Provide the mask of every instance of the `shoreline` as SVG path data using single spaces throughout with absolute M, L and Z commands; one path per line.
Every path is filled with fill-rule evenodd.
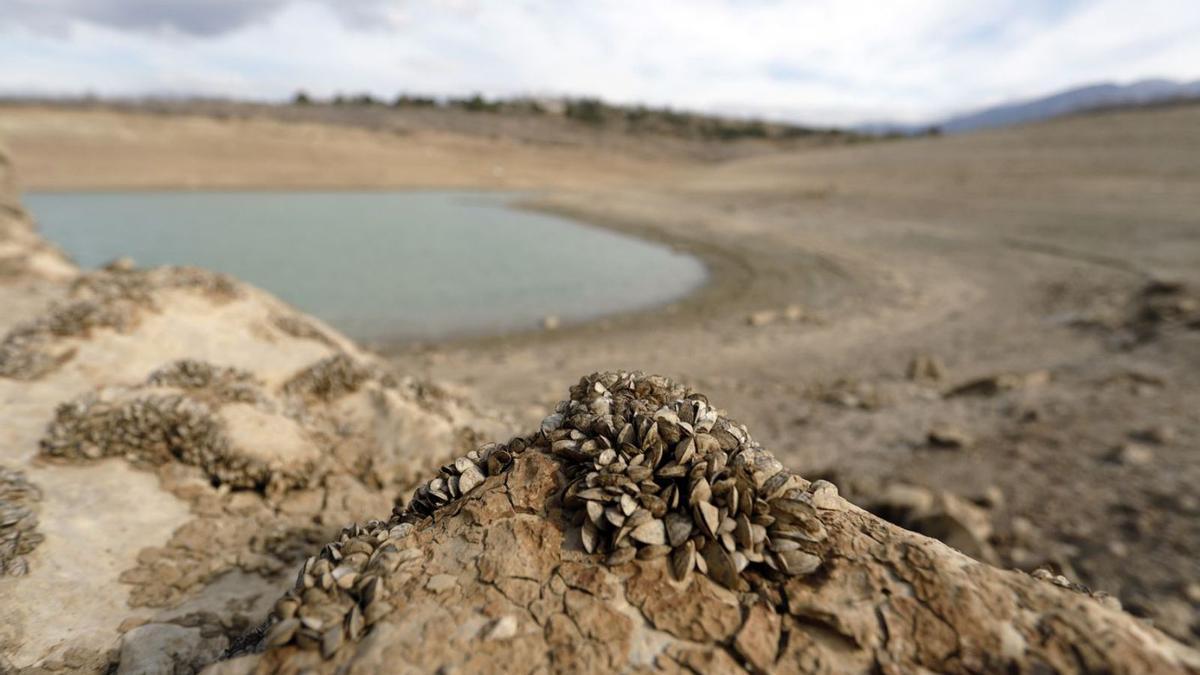
M 497 187 L 479 188 L 401 186 L 357 188 L 298 188 L 294 186 L 246 186 L 237 188 L 178 186 L 167 187 L 108 188 L 100 187 L 61 189 L 24 189 L 20 195 L 40 195 L 123 193 L 224 193 L 332 194 L 431 193 L 456 194 L 466 197 L 475 192 L 505 198 L 504 208 L 563 218 L 583 227 L 593 228 L 667 248 L 671 251 L 692 257 L 703 266 L 703 280 L 681 296 L 649 305 L 567 322 L 554 329 L 536 327 L 454 334 L 436 338 L 350 337 L 383 356 L 468 347 L 498 347 L 517 342 L 523 343 L 570 338 L 582 334 L 634 328 L 652 322 L 661 323 L 665 315 L 675 322 L 690 322 L 701 309 L 710 310 L 730 304 L 745 289 L 753 271 L 748 261 L 729 249 L 710 242 L 679 236 L 651 224 L 616 218 L 602 218 L 586 210 L 555 205 L 553 199 L 565 194 L 533 190 L 515 190 Z
M 511 208 L 566 218 L 579 224 L 650 242 L 696 258 L 704 266 L 705 278 L 699 285 L 683 296 L 667 302 L 564 324 L 555 329 L 536 328 L 483 334 L 452 336 L 431 340 L 370 340 L 363 343 L 371 349 L 387 357 L 442 350 L 481 348 L 499 349 L 519 343 L 525 345 L 573 339 L 587 334 L 610 333 L 651 325 L 660 326 L 665 322 L 690 324 L 702 310 L 709 311 L 731 305 L 746 289 L 754 271 L 747 261 L 731 250 L 713 243 L 674 235 L 666 229 L 635 221 L 600 217 L 596 214 L 552 203 L 550 195 L 543 194 L 509 204 Z

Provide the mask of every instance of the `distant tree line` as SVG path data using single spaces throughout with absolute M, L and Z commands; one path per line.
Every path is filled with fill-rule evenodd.
M 819 135 L 844 135 L 843 131 L 831 129 L 825 130 L 800 125 L 751 119 L 729 118 L 676 110 L 667 107 L 657 108 L 642 105 L 626 106 L 608 104 L 597 97 L 568 99 L 564 101 L 564 116 L 581 123 L 599 127 L 619 126 L 630 132 L 641 132 L 673 135 L 711 140 L 729 141 L 745 139 L 791 139 Z
M 324 104 L 336 106 L 457 109 L 471 113 L 511 113 L 541 115 L 559 115 L 573 122 L 597 128 L 611 128 L 633 133 L 654 133 L 709 140 L 728 141 L 748 139 L 793 139 L 819 135 L 852 138 L 854 134 L 835 129 L 819 129 L 800 125 L 751 119 L 728 118 L 676 110 L 667 107 L 657 108 L 642 105 L 626 106 L 607 103 L 596 97 L 545 99 L 522 97 L 490 99 L 479 93 L 464 97 L 439 98 L 402 93 L 389 101 L 365 93 L 350 95 L 337 93 Z M 298 106 L 322 105 L 305 91 L 299 90 L 293 97 L 292 104 Z

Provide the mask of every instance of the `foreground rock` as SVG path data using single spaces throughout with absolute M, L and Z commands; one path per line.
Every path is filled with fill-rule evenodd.
M 126 263 L 83 274 L 37 237 L 8 188 L 0 194 L 0 472 L 0 670 L 106 672 L 121 660 L 122 672 L 160 672 L 165 662 L 184 672 L 215 660 L 238 634 L 261 621 L 311 546 L 335 535 L 345 525 L 391 508 L 394 498 L 448 455 L 474 445 L 477 434 L 496 434 L 495 423 L 462 400 L 429 384 L 396 376 L 336 332 L 257 290 L 220 275 L 185 267 L 139 270 Z
M 971 559 L 939 542 L 898 528 L 848 503 L 825 481 L 811 483 L 785 469 L 702 396 L 661 378 L 610 372 L 585 378 L 535 433 L 480 448 L 448 465 L 390 517 L 347 528 L 301 565 L 292 589 L 277 599 L 270 621 L 251 633 L 213 673 L 276 672 L 460 672 L 635 671 L 698 672 L 1200 672 L 1200 655 L 1069 582 L 999 570 Z
M 55 248 L 37 235 L 31 221 L 20 205 L 14 170 L 4 148 L 0 145 L 0 286 L 29 286 L 41 281 L 70 279 L 76 272 L 73 264 Z
M 139 270 L 115 268 L 78 276 L 64 290 L 61 301 L 11 330 L 0 345 L 0 465 L 32 487 L 21 493 L 40 496 L 0 510 L 18 516 L 16 548 L 4 564 L 25 576 L 2 578 L 0 649 L 15 666 L 60 665 L 101 671 L 114 659 L 121 632 L 144 622 L 177 622 L 197 635 L 171 643 L 219 653 L 266 608 L 252 599 L 274 595 L 299 554 L 346 524 L 391 507 L 393 495 L 436 466 L 442 454 L 471 444 L 480 415 L 457 399 L 428 385 L 395 377 L 340 336 L 264 294 L 219 275 L 188 269 Z M 241 603 L 236 617 L 222 616 L 231 602 Z

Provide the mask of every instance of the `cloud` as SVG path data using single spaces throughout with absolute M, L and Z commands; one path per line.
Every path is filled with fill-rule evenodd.
M 97 92 L 106 94 L 189 93 L 281 100 L 300 87 L 322 96 L 340 92 L 368 92 L 388 98 L 401 91 L 449 95 L 478 91 L 488 95 L 545 94 L 598 95 L 617 101 L 778 116 L 816 123 L 849 123 L 884 118 L 915 122 L 1010 98 L 1031 96 L 1086 82 L 1162 76 L 1189 80 L 1200 76 L 1200 4 L 1175 0 L 974 0 L 907 0 L 903 4 L 862 0 L 591 0 L 582 3 L 553 0 L 200 0 L 15 0 L 18 11 L 7 10 L 0 22 L 0 91 L 55 93 Z
M 212 37 L 240 29 L 266 20 L 288 5 L 299 0 L 9 0 L 0 26 L 23 25 L 34 30 L 63 35 L 75 24 L 83 23 L 129 31 L 172 32 L 199 37 Z M 383 0 L 324 0 L 348 25 L 358 28 L 378 25 L 385 16 L 381 11 Z

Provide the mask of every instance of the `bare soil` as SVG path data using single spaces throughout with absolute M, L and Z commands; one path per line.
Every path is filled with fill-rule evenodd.
M 7 137 L 25 186 L 36 189 L 200 187 L 484 187 L 537 189 L 530 205 L 670 243 L 707 260 L 713 280 L 692 298 L 656 310 L 548 331 L 440 344 L 380 346 L 403 371 L 464 387 L 526 429 L 580 373 L 623 368 L 659 372 L 701 389 L 750 427 L 764 445 L 805 477 L 829 476 L 858 503 L 878 502 L 889 486 L 904 483 L 961 496 L 984 507 L 991 532 L 976 531 L 984 553 L 1000 564 L 1029 570 L 1048 564 L 1087 586 L 1112 592 L 1129 608 L 1185 642 L 1200 643 L 1200 314 L 1200 106 L 1094 115 L 974 135 L 802 150 L 759 147 L 728 160 L 643 139 L 635 153 L 618 144 L 537 144 L 520 138 L 418 128 L 400 134 L 357 126 L 283 120 L 268 114 L 232 118 L 22 107 L 0 108 L 0 134 Z

